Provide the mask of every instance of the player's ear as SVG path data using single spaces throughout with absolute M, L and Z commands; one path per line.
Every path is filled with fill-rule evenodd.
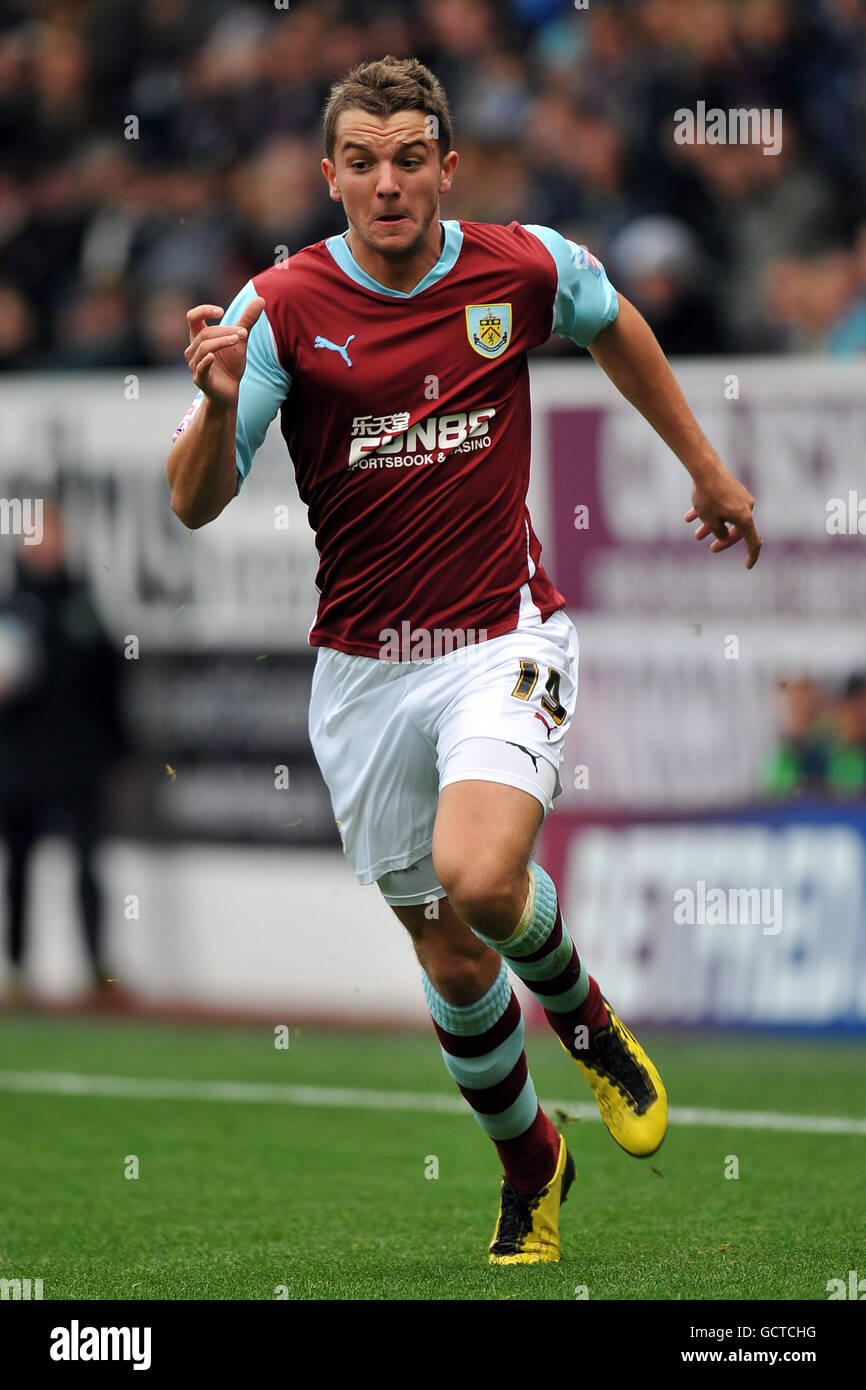
M 442 162 L 440 177 L 439 192 L 442 193 L 449 191 L 453 178 L 454 173 L 459 159 L 458 153 L 452 149 L 445 157 Z
M 329 158 L 323 158 L 321 167 L 323 174 L 329 185 L 330 197 L 336 201 L 342 201 L 341 193 L 336 181 L 336 169 L 334 164 Z

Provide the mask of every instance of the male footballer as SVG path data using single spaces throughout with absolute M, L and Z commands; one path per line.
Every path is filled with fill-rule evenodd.
M 700 430 L 648 325 L 589 252 L 547 227 L 439 220 L 439 197 L 449 191 L 457 164 L 447 99 L 437 79 L 417 60 L 389 57 L 359 66 L 333 87 L 324 115 L 324 172 L 331 198 L 343 203 L 349 228 L 252 277 L 228 309 L 202 304 L 189 311 L 188 365 L 199 392 L 175 435 L 166 467 L 173 512 L 191 529 L 207 525 L 237 495 L 276 413 L 317 540 L 319 607 L 308 639 L 317 649 L 308 728 L 349 860 L 361 884 L 375 883 L 411 937 L 446 1066 L 496 1150 L 504 1173 L 489 1260 L 500 1265 L 559 1260 L 559 1212 L 576 1172 L 565 1142 L 541 1108 L 525 1061 L 523 1021 L 508 967 L 536 996 L 559 1041 L 588 1081 L 613 1139 L 631 1155 L 652 1155 L 666 1135 L 667 1099 L 658 1071 L 608 1003 L 573 945 L 552 879 L 530 856 L 540 827 L 561 789 L 558 772 L 576 700 L 578 637 L 546 572 L 525 502 L 531 461 L 528 351 L 558 332 L 583 346 L 680 459 L 694 480 L 689 521 L 717 552 L 744 540 L 751 569 L 762 546 L 752 515 L 754 499 L 726 468 Z

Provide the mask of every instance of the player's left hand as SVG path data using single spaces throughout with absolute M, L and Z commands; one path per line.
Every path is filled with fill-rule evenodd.
M 722 464 L 720 471 L 710 479 L 696 482 L 692 491 L 692 508 L 684 515 L 686 523 L 699 519 L 703 524 L 694 532 L 696 540 L 703 540 L 712 533 L 716 538 L 709 548 L 713 551 L 722 551 L 742 540 L 746 542 L 748 553 L 745 568 L 751 569 L 758 559 L 763 544 L 752 515 L 755 499 L 749 492 Z

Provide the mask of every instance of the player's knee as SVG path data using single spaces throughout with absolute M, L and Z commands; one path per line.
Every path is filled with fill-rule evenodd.
M 461 920 L 487 934 L 495 936 L 508 935 L 519 919 L 525 898 L 526 886 L 526 871 L 494 861 L 461 859 L 437 865 L 439 878 L 448 895 L 449 902 Z

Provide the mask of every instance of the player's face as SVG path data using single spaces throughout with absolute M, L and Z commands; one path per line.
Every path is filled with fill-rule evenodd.
M 331 196 L 343 202 L 351 229 L 369 249 L 387 257 L 409 257 L 423 245 L 433 229 L 438 240 L 438 199 L 450 186 L 458 155 L 452 151 L 442 160 L 438 140 L 433 138 L 432 120 L 421 111 L 400 112 L 381 118 L 356 108 L 344 111 L 338 120 L 334 162 L 324 159 L 322 167 L 331 188 Z

